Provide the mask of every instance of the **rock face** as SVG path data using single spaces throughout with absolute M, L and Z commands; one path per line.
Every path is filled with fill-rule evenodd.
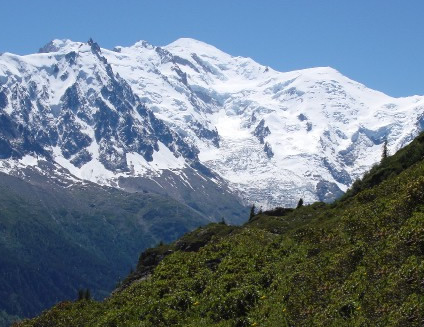
M 39 59 L 39 66 L 21 61 L 20 75 L 9 75 L 10 71 L 5 72 L 6 85 L 2 85 L 3 103 L 7 104 L 10 97 L 10 105 L 4 108 L 1 117 L 4 123 L 1 129 L 3 141 L 10 151 L 2 151 L 2 157 L 6 159 L 11 157 L 20 158 L 28 154 L 33 154 L 66 160 L 77 169 L 89 163 L 96 164 L 113 173 L 130 172 L 130 161 L 128 155 L 135 154 L 148 163 L 153 161 L 153 154 L 160 151 L 160 146 L 171 155 L 184 158 L 189 165 L 198 161 L 198 150 L 184 141 L 181 137 L 171 130 L 142 103 L 125 80 L 115 74 L 97 44 L 90 40 L 87 44 L 80 44 L 78 52 L 72 51 L 66 54 L 46 55 Z M 57 49 L 52 46 L 42 49 Z
M 230 199 L 220 207 L 229 209 L 234 202 L 241 211 L 242 204 L 256 203 L 265 207 L 278 206 L 294 206 L 301 197 L 306 201 L 331 201 L 381 157 L 382 145 L 386 139 L 391 153 L 407 144 L 423 129 L 424 97 L 392 98 L 347 78 L 332 68 L 324 67 L 281 73 L 259 64 L 248 58 L 233 57 L 207 44 L 191 39 L 180 39 L 162 48 L 141 41 L 130 47 L 117 47 L 112 50 L 101 49 L 92 39 L 87 43 L 56 39 L 42 48 L 38 54 L 20 56 L 4 53 L 0 58 L 0 170 L 12 174 L 27 164 L 37 165 L 38 158 L 45 158 L 62 166 L 77 178 L 134 191 L 160 189 L 194 208 L 208 211 L 211 206 L 201 209 L 208 196 L 185 196 L 187 190 L 214 190 L 214 202 Z M 235 214 L 234 222 L 240 219 L 240 214 Z M 210 219 L 220 219 L 212 214 Z

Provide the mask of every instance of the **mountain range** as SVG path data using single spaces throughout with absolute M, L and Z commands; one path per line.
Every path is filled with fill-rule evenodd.
M 265 208 L 275 206 L 294 206 L 301 197 L 307 202 L 333 200 L 343 192 L 372 165 L 380 160 L 382 144 L 387 141 L 389 150 L 393 152 L 409 143 L 423 129 L 424 97 L 394 98 L 367 88 L 329 67 L 322 67 L 282 73 L 261 65 L 249 58 L 231 56 L 210 45 L 191 39 L 180 39 L 164 47 L 154 46 L 143 40 L 129 47 L 117 47 L 111 50 L 103 49 L 92 40 L 87 43 L 56 39 L 40 49 L 39 53 L 23 56 L 4 53 L 0 56 L 0 141 L 1 171 L 12 174 L 29 165 L 37 166 L 40 159 L 46 159 L 68 170 L 71 177 L 132 191 L 152 191 L 169 195 L 195 208 L 208 199 L 209 191 L 201 195 L 203 188 L 214 189 L 217 195 L 222 192 L 245 205 L 255 203 Z M 211 219 L 220 219 L 216 215 L 208 213 Z M 184 197 L 188 192 L 195 197 Z

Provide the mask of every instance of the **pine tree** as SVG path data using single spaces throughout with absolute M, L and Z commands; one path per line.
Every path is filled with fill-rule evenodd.
M 80 301 L 84 299 L 84 291 L 83 289 L 79 289 L 78 292 L 78 301 Z
M 91 298 L 91 293 L 89 289 L 87 288 L 84 293 L 84 299 L 86 300 L 90 300 Z
M 388 157 L 387 141 L 388 140 L 385 140 L 383 146 L 382 156 L 381 157 L 381 161 Z
M 255 206 L 254 204 L 253 204 L 250 211 L 249 221 L 251 221 L 251 220 L 255 215 L 255 209 L 256 211 Z
M 303 200 L 301 197 L 300 200 L 299 200 L 296 208 L 299 208 L 303 206 Z

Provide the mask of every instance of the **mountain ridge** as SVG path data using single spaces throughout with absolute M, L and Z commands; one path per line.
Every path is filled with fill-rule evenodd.
M 130 47 L 117 46 L 112 50 L 103 49 L 93 41 L 86 43 L 63 40 L 53 40 L 36 55 L 18 56 L 3 54 L 0 58 L 0 96 L 3 100 L 2 111 L 16 122 L 30 114 L 23 111 L 63 114 L 62 125 L 68 138 L 65 142 L 66 149 L 54 147 L 53 158 L 76 176 L 107 185 L 119 186 L 118 178 L 132 177 L 161 176 L 163 171 L 170 170 L 176 173 L 191 166 L 195 172 L 207 171 L 219 177 L 231 193 L 245 204 L 255 203 L 265 208 L 278 205 L 294 206 L 301 196 L 307 203 L 318 200 L 331 201 L 347 188 L 378 160 L 383 140 L 387 139 L 389 150 L 393 152 L 409 143 L 424 127 L 424 98 L 419 96 L 395 98 L 367 88 L 327 66 L 281 73 L 247 58 L 231 56 L 212 46 L 197 40 L 184 38 L 162 47 L 154 46 L 143 40 Z M 52 134 L 43 149 L 52 152 L 51 144 L 56 144 L 54 126 L 49 126 Z M 111 133 L 110 128 L 118 128 L 130 138 Z M 103 132 L 99 128 L 107 132 L 96 142 L 92 141 Z M 27 80 L 22 86 L 15 87 L 18 80 Z M 13 100 L 10 90 L 14 88 L 17 99 Z M 101 114 L 93 120 L 92 116 L 96 110 Z M 119 99 L 110 96 L 121 91 Z M 43 109 L 38 108 L 37 99 L 42 102 Z M 90 100 L 86 102 L 77 99 L 82 96 Z M 158 135 L 159 130 L 166 130 L 165 135 Z M 206 177 L 215 185 L 214 178 Z M 142 132 L 147 125 L 149 132 Z M 77 66 L 70 68 L 73 61 Z M 98 157 L 102 162 L 95 164 Z M 27 120 L 26 125 L 34 123 Z

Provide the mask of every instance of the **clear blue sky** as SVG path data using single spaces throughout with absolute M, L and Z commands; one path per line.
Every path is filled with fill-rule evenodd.
M 0 7 L 0 52 L 10 52 L 24 54 L 35 52 L 48 41 L 57 38 L 67 38 L 77 41 L 86 41 L 91 37 L 106 49 L 119 45 L 128 46 L 139 40 L 146 40 L 155 45 L 165 45 L 180 37 L 191 37 L 211 44 L 230 54 L 250 57 L 262 64 L 284 71 L 319 66 L 330 66 L 337 69 L 347 76 L 368 86 L 393 96 L 424 95 L 424 0 L 418 0 L 272 0 L 115 0 L 72 0 L 3 0 Z

